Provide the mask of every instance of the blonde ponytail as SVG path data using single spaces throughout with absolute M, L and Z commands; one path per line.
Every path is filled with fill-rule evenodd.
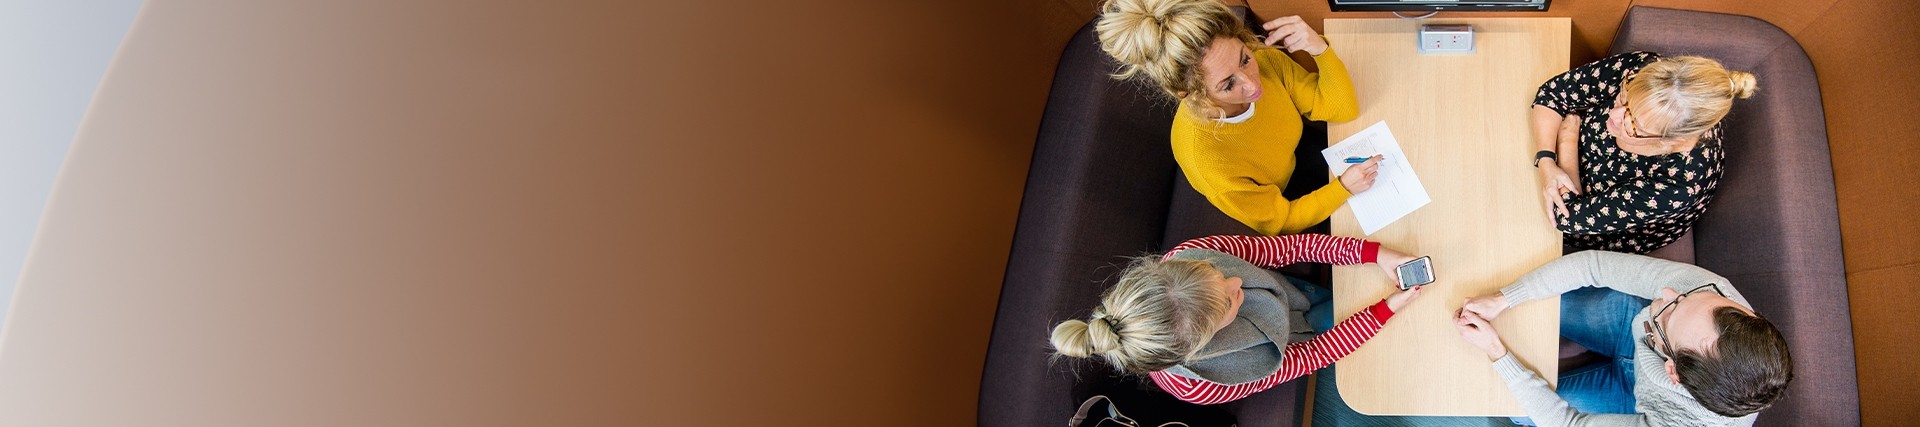
M 1160 260 L 1158 256 L 1135 257 L 1114 287 L 1103 293 L 1101 304 L 1088 320 L 1069 320 L 1054 326 L 1051 335 L 1051 342 L 1057 355 L 1078 358 L 1099 357 L 1119 371 L 1140 374 L 1167 369 L 1182 362 L 1205 345 L 1214 330 L 1213 322 L 1231 308 L 1230 297 L 1210 285 L 1214 270 L 1207 262 L 1191 260 Z
M 1666 138 L 1686 138 L 1700 135 L 1719 123 L 1729 112 L 1734 99 L 1751 97 L 1756 89 L 1756 79 L 1749 73 L 1727 70 L 1718 61 L 1698 56 L 1665 57 L 1642 68 L 1622 87 L 1623 91 L 1639 94 L 1641 99 L 1630 100 L 1637 115 L 1665 118 L 1667 125 L 1664 132 Z
M 1200 65 L 1206 49 L 1218 38 L 1234 38 L 1251 47 L 1261 46 L 1235 15 L 1217 0 L 1109 0 L 1101 7 L 1102 13 L 1095 25 L 1095 32 L 1103 50 L 1122 65 L 1113 76 L 1119 80 L 1145 76 L 1168 96 L 1187 103 L 1203 116 L 1217 108 L 1205 94 L 1205 85 Z

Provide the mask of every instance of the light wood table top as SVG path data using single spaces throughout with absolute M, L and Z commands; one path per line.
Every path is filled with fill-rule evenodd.
M 1416 256 L 1431 255 L 1438 280 L 1368 343 L 1336 364 L 1338 387 L 1347 404 L 1362 413 L 1378 415 L 1440 415 L 1519 416 L 1523 413 L 1483 353 L 1460 338 L 1451 320 L 1465 298 L 1493 292 L 1560 255 L 1560 234 L 1548 223 L 1535 170 L 1527 161 L 1534 151 L 1528 127 L 1529 105 L 1539 84 L 1569 68 L 1569 18 L 1486 18 L 1478 19 L 1326 19 L 1325 36 L 1351 72 L 1360 107 L 1358 119 L 1329 126 L 1329 143 L 1335 143 L 1385 119 L 1433 201 L 1367 238 Z M 1552 383 L 1556 380 L 1559 307 L 1557 298 L 1513 307 L 1493 322 L 1510 351 Z M 1381 270 L 1371 265 L 1334 268 L 1335 313 L 1341 320 L 1376 302 L 1394 290 Z M 1474 26 L 1476 49 L 1472 54 L 1421 54 L 1416 51 L 1417 28 L 1422 23 L 1466 23 Z M 1343 207 L 1332 216 L 1332 233 L 1345 236 L 1363 236 L 1349 208 Z

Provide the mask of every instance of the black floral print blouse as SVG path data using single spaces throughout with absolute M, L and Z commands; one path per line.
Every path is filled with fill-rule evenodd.
M 1566 205 L 1571 215 L 1556 217 L 1556 224 L 1568 246 L 1640 254 L 1662 248 L 1687 232 L 1712 199 L 1723 167 L 1722 125 L 1717 124 L 1701 136 L 1697 145 L 1689 152 L 1644 157 L 1619 149 L 1615 138 L 1606 131 L 1605 123 L 1624 79 L 1660 57 L 1651 52 L 1627 52 L 1582 65 L 1542 83 L 1533 103 L 1563 114 L 1580 114 L 1582 118 L 1578 145 L 1582 194 L 1569 196 Z

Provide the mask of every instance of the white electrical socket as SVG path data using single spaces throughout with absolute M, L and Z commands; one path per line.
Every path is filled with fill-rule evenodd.
M 1474 52 L 1473 32 L 1471 26 L 1466 24 L 1427 24 L 1420 27 L 1418 38 L 1419 53 L 1440 53 L 1447 54 L 1470 53 Z

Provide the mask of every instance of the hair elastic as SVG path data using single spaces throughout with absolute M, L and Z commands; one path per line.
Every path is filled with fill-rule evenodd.
M 1098 321 L 1106 323 L 1109 327 L 1112 330 L 1115 323 L 1109 320 L 1108 315 L 1104 310 L 1095 310 L 1088 322 Z

